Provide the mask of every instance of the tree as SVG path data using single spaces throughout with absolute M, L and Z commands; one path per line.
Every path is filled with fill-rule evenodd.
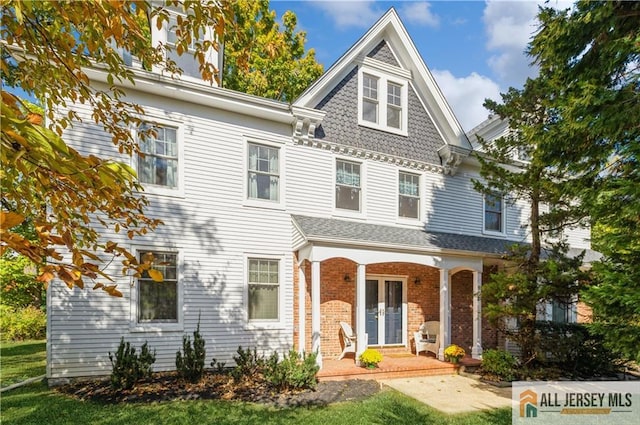
M 507 202 L 525 202 L 529 210 L 528 228 L 532 243 L 513 247 L 512 252 L 505 257 L 506 265 L 503 269 L 491 275 L 487 284 L 483 285 L 482 296 L 487 303 L 485 314 L 489 320 L 520 347 L 523 362 L 526 366 L 535 359 L 538 351 L 537 316 L 541 303 L 552 302 L 571 304 L 575 295 L 586 280 L 586 275 L 580 270 L 583 255 L 571 259 L 566 255 L 567 247 L 562 240 L 562 231 L 568 226 L 579 224 L 580 220 L 575 221 L 574 201 L 575 195 L 565 183 L 557 170 L 546 165 L 543 153 L 539 148 L 539 144 L 549 136 L 549 127 L 553 126 L 555 119 L 553 112 L 547 107 L 548 99 L 544 79 L 529 79 L 522 90 L 511 88 L 502 97 L 502 104 L 488 99 L 484 105 L 508 123 L 510 129 L 507 135 L 496 140 L 480 140 L 483 153 L 477 156 L 481 164 L 481 180 L 474 181 L 475 188 L 487 196 L 504 195 Z
M 541 142 L 545 162 L 554 167 L 576 188 L 581 204 L 595 225 L 594 247 L 605 255 L 605 260 L 594 266 L 596 281 L 584 294 L 594 311 L 594 328 L 603 335 L 609 346 L 625 357 L 640 360 L 640 120 L 640 3 L 620 1 L 603 2 L 578 1 L 572 10 L 559 11 L 545 7 L 539 12 L 540 29 L 530 44 L 529 52 L 540 67 L 540 73 L 547 81 L 549 107 L 557 115 L 557 122 L 550 130 L 550 136 Z
M 225 87 L 247 93 L 283 101 L 291 102 L 322 74 L 324 68 L 315 61 L 315 53 L 312 48 L 305 53 L 306 33 L 302 31 L 296 32 L 297 18 L 293 12 L 287 10 L 282 17 L 283 30 L 281 31 L 276 19 L 276 11 L 269 11 L 269 0 L 239 0 L 232 3 L 235 21 L 227 21 L 226 37 L 224 41 L 224 64 L 223 81 Z M 228 27 L 234 25 L 234 32 Z
M 150 21 L 160 26 L 169 21 L 169 8 L 154 2 L 121 0 L 106 2 L 54 1 L 2 1 L 1 32 L 3 43 L 1 68 L 3 83 L 2 97 L 1 184 L 0 236 L 2 253 L 9 249 L 25 256 L 38 265 L 38 281 L 45 284 L 57 276 L 70 287 L 84 287 L 84 279 L 110 278 L 101 269 L 102 262 L 115 255 L 123 257 L 123 272 L 130 271 L 137 275 L 146 269 L 155 280 L 162 280 L 162 274 L 153 269 L 153 258 L 146 256 L 141 262 L 118 243 L 100 238 L 105 229 L 125 233 L 130 238 L 152 231 L 162 222 L 144 215 L 147 199 L 136 194 L 142 190 L 132 169 L 124 163 L 81 154 L 67 145 L 63 139 L 64 129 L 83 121 L 70 105 L 87 104 L 92 112 L 91 119 L 109 133 L 121 153 L 134 154 L 138 148 L 129 128 L 141 126 L 142 108 L 125 100 L 124 83 L 135 84 L 135 72 L 125 64 L 119 51 L 127 51 L 139 59 L 146 69 L 156 66 L 172 73 L 181 72 L 175 63 L 165 59 L 169 45 L 151 46 L 148 38 Z M 215 67 L 205 61 L 207 49 L 218 47 L 215 41 L 196 41 L 205 30 L 212 27 L 219 38 L 231 17 L 230 6 L 225 1 L 167 1 L 167 6 L 184 10 L 186 16 L 177 18 L 175 51 L 182 55 L 193 44 L 203 79 L 213 82 Z M 46 125 L 42 124 L 42 116 L 18 96 L 5 91 L 5 86 L 20 88 L 44 104 Z M 85 70 L 97 66 L 107 74 L 108 89 L 99 90 L 92 86 Z M 15 229 L 24 222 L 33 223 L 37 238 L 30 240 Z M 111 295 L 121 295 L 115 286 L 98 282 L 94 288 L 101 288 Z M 142 130 L 142 137 L 151 136 L 154 129 Z M 60 108 L 68 108 L 68 112 L 61 116 Z

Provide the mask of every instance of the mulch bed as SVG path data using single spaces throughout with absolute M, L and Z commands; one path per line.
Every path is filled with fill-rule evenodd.
M 353 380 L 320 382 L 315 390 L 285 391 L 277 391 L 262 379 L 246 379 L 236 382 L 228 374 L 207 373 L 199 383 L 184 382 L 175 372 L 154 373 L 152 377 L 142 380 L 131 390 L 113 390 L 108 379 L 77 382 L 58 387 L 57 391 L 79 399 L 108 404 L 121 403 L 147 403 L 177 400 L 231 400 L 260 403 L 278 407 L 323 406 L 337 402 L 362 400 L 380 391 L 380 385 L 374 380 Z

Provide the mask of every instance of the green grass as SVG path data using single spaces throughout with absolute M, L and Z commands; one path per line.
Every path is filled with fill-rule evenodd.
M 38 340 L 36 341 L 6 342 L 3 341 L 0 346 L 0 361 L 1 365 L 0 378 L 0 387 L 5 387 L 28 378 L 39 376 L 45 374 L 46 370 L 46 344 L 44 340 Z
M 147 404 L 129 404 L 107 405 L 90 402 L 82 402 L 48 389 L 44 383 L 36 383 L 2 394 L 2 424 L 76 424 L 80 423 L 103 424 L 191 424 L 195 423 L 210 424 L 312 424 L 324 425 L 328 423 L 336 425 L 345 424 L 410 424 L 479 425 L 511 424 L 511 413 L 509 408 L 470 414 L 447 415 L 391 389 L 386 389 L 369 399 L 359 402 L 338 403 L 322 408 L 303 408 L 281 409 L 268 408 L 257 404 L 225 401 L 181 401 Z

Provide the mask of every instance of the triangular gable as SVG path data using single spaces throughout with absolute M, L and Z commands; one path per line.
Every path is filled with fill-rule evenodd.
M 353 78 L 364 58 L 368 57 L 401 69 L 409 78 L 411 91 L 419 100 L 422 107 L 428 116 L 441 147 L 449 147 L 455 150 L 460 149 L 467 151 L 471 149 L 471 145 L 455 116 L 396 13 L 395 9 L 391 8 L 371 28 L 365 35 L 361 38 L 294 102 L 294 107 L 319 109 L 336 91 L 340 86 L 345 84 Z M 358 99 L 353 97 L 352 101 L 356 106 Z

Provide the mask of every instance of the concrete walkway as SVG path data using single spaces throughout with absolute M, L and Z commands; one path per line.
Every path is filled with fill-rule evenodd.
M 454 414 L 506 407 L 511 407 L 511 387 L 500 388 L 487 384 L 475 379 L 459 375 L 447 375 L 443 376 L 433 376 L 380 380 L 381 384 L 388 386 L 445 413 Z

